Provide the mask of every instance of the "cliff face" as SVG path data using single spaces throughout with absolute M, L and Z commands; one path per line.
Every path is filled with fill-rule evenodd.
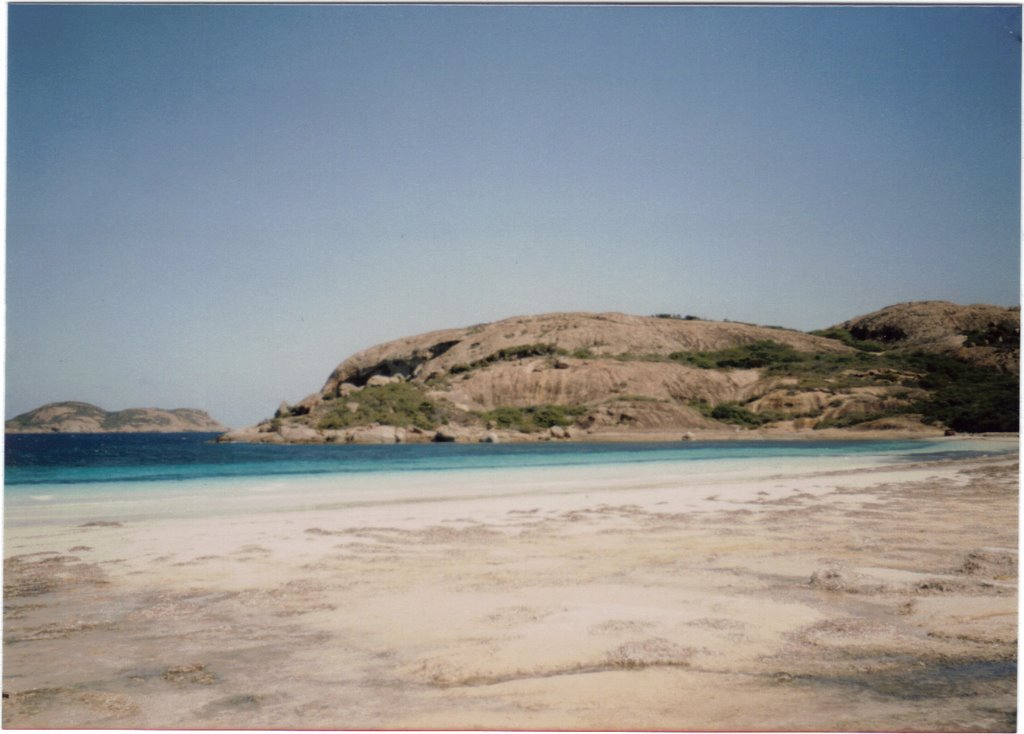
M 5 433 L 48 433 L 52 432 L 73 433 L 156 432 L 224 432 L 228 428 L 202 411 L 193 409 L 166 410 L 154 408 L 143 408 L 109 412 L 91 404 L 80 402 L 61 402 L 48 404 L 13 418 L 5 423 Z
M 773 327 L 673 317 L 643 317 L 614 313 L 559 313 L 519 317 L 399 339 L 361 351 L 339 364 L 320 390 L 292 406 L 283 403 L 272 420 L 228 434 L 224 440 L 283 442 L 379 442 L 445 440 L 524 440 L 568 437 L 609 437 L 623 433 L 743 431 L 754 427 L 780 432 L 833 428 L 878 428 L 941 432 L 945 426 L 932 400 L 940 383 L 926 378 L 937 366 L 919 361 L 921 351 L 955 360 L 954 368 L 975 369 L 968 379 L 994 372 L 1018 374 L 1019 350 L 1012 336 L 1019 310 L 927 302 L 892 307 L 813 334 Z M 1010 388 L 1000 382 L 1001 396 Z

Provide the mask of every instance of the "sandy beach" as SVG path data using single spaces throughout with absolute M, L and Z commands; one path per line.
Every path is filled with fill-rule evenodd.
M 1016 729 L 1018 463 L 1013 456 L 880 466 L 781 466 L 682 476 L 665 467 L 535 471 L 508 477 L 468 473 L 460 483 L 395 489 L 375 485 L 337 497 L 325 479 L 298 498 L 268 480 L 243 496 L 203 505 L 203 497 L 179 497 L 177 514 L 155 504 L 8 505 L 6 510 L 3 723 L 6 728 L 129 728 L 1011 731 Z

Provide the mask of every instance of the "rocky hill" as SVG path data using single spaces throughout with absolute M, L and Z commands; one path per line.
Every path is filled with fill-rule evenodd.
M 855 339 L 877 342 L 885 348 L 904 352 L 923 351 L 950 355 L 959 359 L 1014 373 L 1019 373 L 1020 309 L 979 304 L 964 306 L 942 301 L 926 301 L 897 304 L 834 326 L 832 330 L 845 330 Z
M 283 402 L 274 417 L 252 427 L 227 433 L 221 440 L 280 442 L 498 441 L 535 439 L 711 436 L 756 430 L 779 433 L 878 429 L 940 433 L 944 430 L 1016 430 L 1019 309 L 931 303 L 899 305 L 810 334 L 781 328 L 674 316 L 639 317 L 617 313 L 559 313 L 519 317 L 399 339 L 359 352 L 339 364 L 319 391 L 292 405 Z
M 156 432 L 223 432 L 228 429 L 201 410 L 189 409 L 166 410 L 154 408 L 140 408 L 109 412 L 89 403 L 79 402 L 59 402 L 45 405 L 6 421 L 5 433 L 48 433 L 52 432 L 71 433 Z

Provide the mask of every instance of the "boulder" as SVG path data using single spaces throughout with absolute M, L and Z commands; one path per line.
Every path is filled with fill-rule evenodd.
M 251 442 L 258 443 L 263 441 L 266 436 L 278 434 L 269 434 L 269 422 L 267 422 L 267 431 L 264 431 L 262 425 L 228 431 L 217 438 L 217 443 L 244 442 Z
M 338 394 L 343 397 L 346 397 L 362 389 L 361 388 L 351 383 L 345 383 L 341 384 L 338 388 Z
M 480 442 L 485 443 L 500 443 L 500 440 L 497 434 L 493 432 L 488 432 L 481 437 Z
M 283 440 L 290 442 L 318 442 L 322 440 L 321 434 L 315 429 L 305 426 L 296 426 L 284 425 L 279 428 L 278 433 Z
M 361 444 L 391 444 L 401 442 L 400 436 L 398 431 L 402 431 L 401 438 L 404 438 L 404 430 L 393 426 L 379 425 L 354 430 L 351 434 L 351 442 Z
M 274 417 L 279 418 L 283 418 L 291 416 L 291 408 L 286 401 L 282 401 L 279 406 L 276 412 Z
M 438 443 L 447 442 L 458 442 L 462 436 L 462 432 L 452 426 L 446 425 L 437 429 L 434 434 L 433 441 Z
M 428 443 L 432 441 L 434 436 L 434 432 L 425 430 L 415 426 L 411 426 L 404 430 L 403 442 L 408 443 Z
M 562 426 L 556 425 L 549 428 L 549 434 L 552 438 L 561 439 L 567 438 L 565 429 Z
M 373 375 L 366 381 L 366 386 L 371 387 L 382 386 L 390 384 L 392 382 L 391 378 L 383 375 Z

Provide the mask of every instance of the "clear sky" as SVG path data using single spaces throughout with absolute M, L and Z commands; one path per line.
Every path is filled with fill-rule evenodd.
M 226 6 L 9 5 L 6 413 L 9 417 L 54 400 L 85 400 L 110 410 L 142 406 L 202 408 L 233 427 L 250 424 L 318 389 L 337 363 L 359 349 L 400 336 L 525 314 L 560 310 L 673 312 L 813 330 L 901 301 L 931 299 L 1016 305 L 1020 294 L 1020 9 L 1016 7 Z

